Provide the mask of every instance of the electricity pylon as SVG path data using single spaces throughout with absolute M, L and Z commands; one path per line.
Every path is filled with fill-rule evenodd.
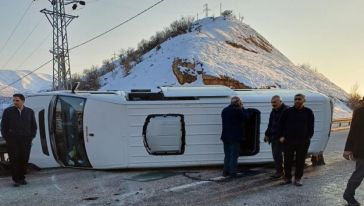
M 73 19 L 79 17 L 72 15 L 66 14 L 65 9 L 65 5 L 73 4 L 72 9 L 76 9 L 78 4 L 85 5 L 85 1 L 71 0 L 48 0 L 51 4 L 54 10 L 52 11 L 43 8 L 40 12 L 45 14 L 48 20 L 51 24 L 53 28 L 53 48 L 50 52 L 52 53 L 53 57 L 53 90 L 68 90 L 72 88 L 70 62 L 68 44 L 67 27 Z

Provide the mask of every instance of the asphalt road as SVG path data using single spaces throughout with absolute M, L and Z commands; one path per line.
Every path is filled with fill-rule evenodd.
M 334 132 L 324 153 L 326 165 L 317 167 L 308 166 L 305 170 L 304 187 L 296 187 L 292 185 L 280 186 L 279 180 L 273 181 L 268 178 L 273 171 L 272 165 L 241 166 L 243 173 L 238 179 L 221 179 L 221 168 L 212 167 L 155 170 L 121 171 L 103 171 L 68 169 L 63 168 L 42 170 L 37 172 L 31 172 L 27 177 L 29 184 L 17 188 L 13 187 L 9 176 L 0 177 L 0 205 L 138 205 L 233 205 L 290 205 L 310 205 L 314 206 L 325 205 L 331 206 L 336 205 L 346 205 L 342 198 L 342 193 L 349 177 L 354 168 L 354 162 L 345 160 L 341 157 L 346 137 L 348 131 Z M 358 200 L 364 200 L 364 192 L 362 186 L 357 193 Z

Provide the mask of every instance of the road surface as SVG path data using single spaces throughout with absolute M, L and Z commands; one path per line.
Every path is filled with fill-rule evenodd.
M 348 131 L 334 132 L 324 153 L 326 165 L 318 167 L 308 166 L 305 170 L 304 187 L 296 187 L 292 185 L 280 186 L 278 181 L 269 180 L 269 175 L 274 171 L 272 165 L 263 165 L 243 166 L 239 167 L 243 172 L 240 178 L 232 179 L 225 179 L 221 177 L 221 168 L 217 167 L 191 168 L 179 168 L 153 170 L 113 171 L 100 171 L 58 168 L 31 172 L 27 177 L 29 184 L 16 188 L 12 186 L 12 182 L 8 176 L 0 177 L 0 205 L 108 205 L 204 205 L 208 206 L 233 205 L 263 205 L 281 206 L 288 205 L 322 206 L 345 205 L 342 194 L 348 179 L 355 166 L 353 161 L 347 161 L 342 158 L 342 152 Z M 357 193 L 358 199 L 364 201 L 364 192 L 361 186 Z

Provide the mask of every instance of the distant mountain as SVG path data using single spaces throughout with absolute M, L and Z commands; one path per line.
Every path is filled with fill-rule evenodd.
M 19 92 L 27 94 L 30 93 L 35 93 L 40 91 L 49 90 L 52 88 L 52 76 L 48 74 L 37 73 L 33 73 L 11 86 L 6 86 L 16 81 L 20 78 L 29 73 L 31 71 L 21 70 L 0 70 L 0 96 L 6 97 L 11 96 L 14 92 Z
M 141 62 L 132 67 L 128 75 L 123 72 L 123 68 L 116 62 L 118 66 L 115 71 L 104 75 L 101 79 L 102 90 L 124 90 L 149 88 L 156 90 L 158 86 L 168 85 L 173 86 L 187 85 L 198 86 L 213 84 L 220 84 L 235 88 L 264 88 L 307 89 L 317 91 L 332 97 L 336 104 L 335 110 L 337 117 L 350 116 L 351 110 L 343 104 L 349 96 L 346 92 L 323 75 L 308 68 L 295 65 L 254 29 L 238 20 L 231 17 L 220 17 L 214 18 L 210 17 L 195 21 L 191 32 L 171 38 L 144 55 Z

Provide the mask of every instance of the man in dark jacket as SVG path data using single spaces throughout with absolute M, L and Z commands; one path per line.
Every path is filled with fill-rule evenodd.
M 294 184 L 297 186 L 302 186 L 302 182 L 301 179 L 303 175 L 304 166 L 305 160 L 307 154 L 311 139 L 314 133 L 314 115 L 311 109 L 304 106 L 305 101 L 305 95 L 301 94 L 297 94 L 294 98 L 294 106 L 286 110 L 282 115 L 280 122 L 280 140 L 284 145 L 284 166 L 285 176 L 283 184 L 290 184 L 292 181 L 292 176 L 291 172 L 294 155 L 296 155 L 296 160 L 295 179 Z
M 13 94 L 13 106 L 10 107 L 4 110 L 1 123 L 1 133 L 3 138 L 5 139 L 9 156 L 12 176 L 14 182 L 14 186 L 24 185 L 27 184 L 25 177 L 31 146 L 32 139 L 35 137 L 37 129 L 35 118 L 33 110 L 29 108 L 24 106 L 25 98 L 22 94 Z
M 350 129 L 347 140 L 344 153 L 343 155 L 345 159 L 349 160 L 350 159 L 356 161 L 356 168 L 349 180 L 345 191 L 343 196 L 350 206 L 358 206 L 361 204 L 354 198 L 355 194 L 355 191 L 360 185 L 364 177 L 364 118 L 364 103 L 362 99 L 360 105 L 360 106 L 354 111 Z
M 279 140 L 279 123 L 281 116 L 283 113 L 288 107 L 282 101 L 281 97 L 277 95 L 274 95 L 271 100 L 272 108 L 273 108 L 270 114 L 268 126 L 267 130 L 265 132 L 265 137 L 264 141 L 267 142 L 271 143 L 272 151 L 273 158 L 275 162 L 276 173 L 271 176 L 273 178 L 278 178 L 282 177 L 284 173 L 283 170 L 283 145 Z
M 242 102 L 239 97 L 232 97 L 230 105 L 223 109 L 221 114 L 222 120 L 222 132 L 221 139 L 224 144 L 224 151 L 225 155 L 224 162 L 223 176 L 229 176 L 233 177 L 236 176 L 236 172 L 237 168 L 240 146 L 240 142 L 242 141 L 244 133 L 243 132 L 243 125 L 245 117 L 244 111 L 242 106 Z

